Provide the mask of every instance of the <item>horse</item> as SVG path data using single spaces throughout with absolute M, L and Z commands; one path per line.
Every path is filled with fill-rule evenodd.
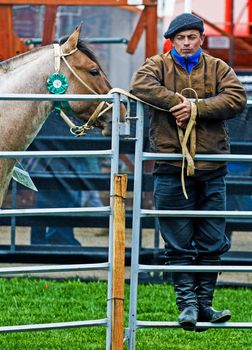
M 80 39 L 81 25 L 60 45 L 54 44 L 35 48 L 28 52 L 14 57 L 0 63 L 0 94 L 22 93 L 27 94 L 31 93 L 40 94 L 58 93 L 79 94 L 107 94 L 112 88 L 97 58 L 84 41 Z M 6 101 L 0 100 L 0 151 L 23 151 L 27 149 L 56 105 L 51 101 Z M 99 102 L 94 101 L 71 101 L 67 103 L 75 115 L 86 122 L 92 114 L 97 116 L 101 111 L 104 105 Z M 9 185 L 16 160 L 12 159 L 0 159 L 0 208 Z M 111 113 L 106 109 L 96 123 L 103 135 L 110 135 Z M 122 103 L 120 107 L 121 121 L 127 112 Z M 79 135 L 85 134 L 80 128 Z

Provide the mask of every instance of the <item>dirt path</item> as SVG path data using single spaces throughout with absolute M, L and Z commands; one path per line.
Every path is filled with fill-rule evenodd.
M 108 234 L 107 229 L 90 229 L 76 228 L 74 231 L 76 238 L 80 241 L 83 246 L 88 247 L 96 246 L 103 247 L 107 247 L 108 243 Z M 86 271 L 77 273 L 75 272 L 42 274 L 36 274 L 36 276 L 54 278 L 71 278 L 94 279 L 107 279 L 107 272 L 102 271 Z M 234 232 L 232 235 L 232 245 L 231 250 L 236 251 L 252 251 L 252 232 Z M 237 282 L 247 284 L 252 284 L 252 273 L 223 273 L 219 275 L 218 281 L 228 283 Z M 26 227 L 17 227 L 16 232 L 16 244 L 30 245 L 30 228 Z M 143 230 L 142 239 L 142 246 L 145 248 L 152 248 L 154 245 L 154 230 Z M 0 244 L 10 244 L 10 227 L 0 227 Z M 131 230 L 127 229 L 126 232 L 126 247 L 131 247 Z M 4 267 L 9 266 L 19 266 L 25 264 L 0 264 Z M 127 280 L 130 274 L 130 270 L 127 266 L 125 276 Z M 160 248 L 163 248 L 162 238 L 160 240 Z

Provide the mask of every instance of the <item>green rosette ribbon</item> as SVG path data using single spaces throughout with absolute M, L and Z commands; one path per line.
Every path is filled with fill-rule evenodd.
M 55 94 L 64 94 L 66 91 L 68 87 L 68 81 L 66 77 L 63 74 L 55 73 L 48 78 L 47 82 L 47 86 L 50 93 Z

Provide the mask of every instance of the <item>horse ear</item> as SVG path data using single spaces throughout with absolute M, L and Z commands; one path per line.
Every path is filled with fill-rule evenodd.
M 65 53 L 69 53 L 77 47 L 78 42 L 80 35 L 82 22 L 69 37 L 66 42 L 62 45 L 62 51 Z

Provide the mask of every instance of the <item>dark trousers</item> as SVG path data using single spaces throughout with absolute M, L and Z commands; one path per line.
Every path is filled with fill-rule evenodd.
M 225 218 L 198 218 L 180 217 L 176 218 L 172 217 L 159 217 L 159 225 L 161 233 L 165 243 L 166 254 L 168 261 L 177 260 L 187 260 L 196 259 L 201 257 L 213 256 L 218 257 L 230 248 L 230 242 L 225 233 Z M 221 211 L 226 209 L 226 192 L 225 177 L 221 176 L 205 181 L 200 180 L 194 177 L 186 177 L 186 190 L 188 195 L 188 199 L 185 198 L 182 190 L 180 174 L 161 174 L 159 175 L 154 175 L 154 195 L 155 205 L 157 210 L 198 210 Z
M 32 228 L 31 233 L 31 244 L 54 244 L 77 245 L 81 245 L 74 237 L 73 227 L 67 225 L 67 220 L 63 216 L 61 220 L 63 226 L 47 226 L 45 220 L 45 226 L 37 226 Z M 81 192 L 68 190 L 63 188 L 61 191 L 48 190 L 38 191 L 36 198 L 36 206 L 39 208 L 50 207 L 48 208 L 67 207 L 79 207 L 81 203 Z

